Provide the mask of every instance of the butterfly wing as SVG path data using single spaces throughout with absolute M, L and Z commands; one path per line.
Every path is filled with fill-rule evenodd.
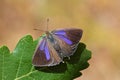
M 61 59 L 57 54 L 56 50 L 52 47 L 50 43 L 45 36 L 42 40 L 41 39 L 35 51 L 32 62 L 34 66 L 40 66 L 38 67 L 47 66 L 52 66 L 58 64 L 62 61 Z
M 68 57 L 74 53 L 80 40 L 82 36 L 82 30 L 80 29 L 63 29 L 59 30 L 55 30 L 51 32 L 53 35 L 53 36 L 58 43 L 61 49 L 62 54 L 60 55 L 66 57 L 67 56 Z
M 53 66 L 58 64 L 63 61 L 62 59 L 56 50 L 56 48 L 52 45 L 54 44 L 49 41 L 48 42 L 48 45 L 51 55 L 53 61 L 51 65 L 49 66 Z

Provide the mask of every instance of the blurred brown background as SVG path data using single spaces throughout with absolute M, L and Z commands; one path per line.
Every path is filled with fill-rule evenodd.
M 33 36 L 34 40 L 38 38 L 43 32 L 35 31 L 32 29 L 37 28 L 38 28 L 42 30 L 45 30 L 46 22 L 46 18 L 50 18 L 49 26 L 49 30 L 51 30 L 59 28 L 68 28 L 66 27 L 72 28 L 70 27 L 80 28 L 84 30 L 84 33 L 81 42 L 83 42 L 87 45 L 87 49 L 91 50 L 92 52 L 92 59 L 88 62 L 90 62 L 90 67 L 83 71 L 83 75 L 75 80 L 120 80 L 120 51 L 120 0 L 68 0 L 0 0 L 0 46 L 5 45 L 7 45 L 11 51 L 11 53 L 14 49 L 18 41 L 24 36 L 28 34 L 30 34 Z

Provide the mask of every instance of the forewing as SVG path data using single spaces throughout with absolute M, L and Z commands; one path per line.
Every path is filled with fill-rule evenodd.
M 56 51 L 47 39 L 45 36 L 42 40 L 41 39 L 34 54 L 32 63 L 33 63 L 34 66 L 40 66 L 38 67 L 47 66 L 51 66 L 59 64 L 62 60 L 61 59 L 58 55 Z
M 51 64 L 52 61 L 49 49 L 48 50 L 47 38 L 45 37 L 41 40 L 40 41 L 35 51 L 32 62 L 34 66 L 45 66 Z
M 81 29 L 77 29 L 73 28 L 71 29 L 64 29 L 56 30 L 52 31 L 52 33 L 60 38 L 65 41 L 68 45 L 72 45 L 77 44 L 80 40 L 82 36 L 83 31 Z
M 56 30 L 52 31 L 52 33 L 54 37 L 57 41 L 60 46 L 62 51 L 62 55 L 65 56 L 69 56 L 73 54 L 76 49 L 79 42 L 82 36 L 82 30 L 80 29 L 62 29 L 60 30 Z

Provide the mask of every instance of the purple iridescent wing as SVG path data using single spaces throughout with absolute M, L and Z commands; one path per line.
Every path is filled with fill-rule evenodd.
M 32 62 L 34 66 L 40 66 L 38 67 L 47 66 L 52 66 L 58 64 L 62 61 L 60 57 L 58 56 L 56 51 L 54 49 L 50 44 L 50 43 L 47 39 L 45 36 L 42 40 L 41 39 L 35 51 Z
M 41 40 L 40 41 L 35 51 L 32 62 L 34 66 L 45 65 L 50 64 L 52 60 L 49 52 L 48 48 L 47 44 L 48 46 L 47 41 L 46 37 L 45 37 Z
M 54 38 L 55 38 L 55 41 L 56 39 L 61 49 L 62 55 L 60 55 L 66 57 L 67 56 L 68 57 L 74 53 L 80 40 L 82 36 L 82 30 L 80 29 L 62 29 L 60 30 L 55 30 L 50 33 L 52 33 Z

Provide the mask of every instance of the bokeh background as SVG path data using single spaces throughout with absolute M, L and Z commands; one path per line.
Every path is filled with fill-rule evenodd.
M 40 30 L 45 30 L 46 24 L 46 19 L 48 18 L 50 19 L 49 24 L 49 30 L 51 30 L 59 28 L 73 28 L 71 27 L 79 28 L 83 29 L 84 33 L 81 42 L 85 43 L 87 45 L 87 49 L 91 50 L 92 52 L 92 59 L 89 61 L 90 65 L 86 70 L 82 71 L 83 75 L 75 80 L 120 80 L 120 0 L 0 0 L 0 46 L 5 45 L 7 45 L 11 51 L 11 53 L 14 49 L 18 41 L 24 36 L 28 34 L 32 35 L 35 41 L 43 32 L 32 30 L 35 28 L 42 29 Z

